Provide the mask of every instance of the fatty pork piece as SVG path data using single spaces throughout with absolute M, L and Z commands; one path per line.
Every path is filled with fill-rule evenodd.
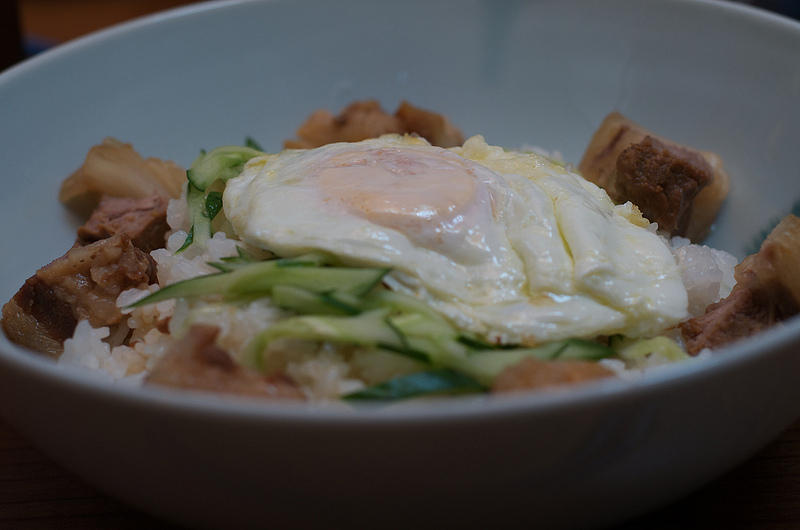
M 148 253 L 158 248 L 164 248 L 166 241 L 166 234 L 169 229 L 167 221 L 167 213 L 168 199 L 158 194 L 154 194 L 140 199 L 125 197 L 116 197 L 104 196 L 85 224 L 77 230 L 78 244 L 84 245 L 122 233 L 127 234 L 136 248 Z
M 136 248 L 127 234 L 119 234 L 84 246 L 76 245 L 64 255 L 37 271 L 2 309 L 2 328 L 10 340 L 22 346 L 57 359 L 63 351 L 63 340 L 72 336 L 78 321 L 87 319 L 93 327 L 113 326 L 120 323 L 123 316 L 116 304 L 117 298 L 122 291 L 132 287 L 140 288 L 156 282 L 156 264 L 150 255 Z
M 93 146 L 89 151 L 81 167 L 63 182 L 58 199 L 70 209 L 85 216 L 93 210 L 103 196 L 119 197 L 144 198 L 155 194 L 169 199 L 179 197 L 186 180 L 186 171 L 174 163 L 156 158 L 143 158 L 131 145 L 112 138 L 105 138 L 101 144 Z
M 762 245 L 759 252 L 746 258 L 735 269 L 734 275 L 737 283 L 728 297 L 709 307 L 704 315 L 684 322 L 680 326 L 688 353 L 695 354 L 706 348 L 715 349 L 762 331 L 800 312 L 800 222 L 800 218 L 789 214 L 771 232 Z
M 354 101 L 337 116 L 324 109 L 315 111 L 296 132 L 298 139 L 284 141 L 285 149 L 309 149 L 336 142 L 356 142 L 390 133 L 401 134 L 416 134 L 428 140 L 431 144 L 446 148 L 463 145 L 464 139 L 463 134 L 445 116 L 416 107 L 403 101 L 393 115 L 387 114 L 376 100 Z
M 671 236 L 682 236 L 699 243 L 706 237 L 729 190 L 729 178 L 723 167 L 721 159 L 714 153 L 695 150 L 656 135 L 616 112 L 607 116 L 593 136 L 578 167 L 583 176 L 606 190 L 615 203 L 633 202 L 650 221 L 658 223 L 660 230 Z
M 147 377 L 145 381 L 149 384 L 179 388 L 211 391 L 246 396 L 293 400 L 304 400 L 304 395 L 289 377 L 282 374 L 268 377 L 237 364 L 229 353 L 215 344 L 215 340 L 219 332 L 219 327 L 208 325 L 193 325 L 185 336 L 175 342 Z

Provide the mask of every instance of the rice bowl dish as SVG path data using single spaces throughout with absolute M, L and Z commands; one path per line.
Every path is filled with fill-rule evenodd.
M 800 328 L 795 317 L 712 352 L 686 354 L 697 335 L 664 335 L 673 325 L 703 317 L 704 308 L 734 291 L 734 265 L 752 253 L 753 241 L 789 212 L 800 191 L 794 175 L 799 117 L 795 108 L 798 24 L 732 3 L 674 0 L 583 2 L 484 5 L 480 2 L 332 3 L 246 0 L 205 4 L 124 25 L 55 50 L 0 75 L 0 125 L 2 158 L 10 175 L 2 201 L 5 236 L 3 302 L 11 300 L 33 272 L 69 249 L 85 220 L 57 203 L 58 184 L 83 163 L 88 150 L 109 136 L 131 143 L 142 156 L 176 161 L 179 172 L 191 168 L 199 150 L 238 145 L 250 134 L 265 146 L 220 189 L 223 206 L 209 237 L 176 253 L 197 221 L 184 187 L 172 190 L 168 204 L 169 236 L 163 248 L 149 250 L 158 284 L 134 285 L 115 296 L 112 310 L 125 316 L 115 325 L 77 323 L 56 363 L 0 336 L 0 414 L 67 469 L 134 507 L 190 527 L 262 527 L 266 509 L 272 524 L 363 527 L 394 521 L 399 525 L 446 524 L 509 526 L 522 521 L 549 527 L 603 527 L 632 517 L 689 493 L 742 461 L 780 433 L 797 415 Z M 436 171 L 461 167 L 483 176 L 471 194 L 446 185 L 445 200 L 411 216 L 432 218 L 457 203 L 476 219 L 495 206 L 486 241 L 519 246 L 518 197 L 547 204 L 557 187 L 525 195 L 561 174 L 618 229 L 639 239 L 626 256 L 651 249 L 654 275 L 680 288 L 680 303 L 649 280 L 635 287 L 664 303 L 623 306 L 571 267 L 567 276 L 592 288 L 559 292 L 554 281 L 534 291 L 527 270 L 540 262 L 521 251 L 503 260 L 504 304 L 517 304 L 532 292 L 567 302 L 579 294 L 583 315 L 567 335 L 538 338 L 542 327 L 511 322 L 488 311 L 479 294 L 461 291 L 493 274 L 479 252 L 459 254 L 447 239 L 414 232 L 407 253 L 461 263 L 465 275 L 449 281 L 433 265 L 424 275 L 363 248 L 340 254 L 316 247 L 343 237 L 329 234 L 311 245 L 293 233 L 286 244 L 243 213 L 272 181 L 303 183 L 280 168 L 315 167 L 324 174 L 346 151 L 279 145 L 314 108 L 338 109 L 364 98 L 379 98 L 388 109 L 404 98 L 447 115 L 468 134 L 458 147 L 446 147 Z M 396 294 L 435 324 L 460 322 L 455 342 L 505 355 L 579 337 L 616 352 L 591 361 L 613 375 L 556 390 L 488 394 L 480 369 L 434 350 L 438 365 L 416 357 L 419 334 L 402 356 L 351 343 L 339 351 L 296 348 L 290 356 L 248 355 L 266 320 L 308 315 L 253 299 L 218 305 L 212 298 L 230 298 L 228 277 L 253 258 L 262 263 L 300 260 L 301 268 L 388 269 L 379 290 L 358 299 L 365 305 Z M 658 232 L 646 216 L 570 176 L 604 115 L 616 109 L 681 143 L 719 153 L 731 178 L 730 189 L 707 241 Z M 244 367 L 269 367 L 271 389 L 299 398 L 274 400 L 147 383 L 175 340 L 166 331 L 211 323 L 226 328 L 216 334 Z M 418 371 L 421 362 L 429 370 L 452 370 L 479 383 L 479 391 L 382 403 L 341 398 Z M 374 203 L 328 181 L 323 188 L 338 201 L 336 217 L 380 227 L 407 223 L 402 204 L 376 212 Z M 678 362 L 651 355 L 632 360 L 619 356 L 618 333 L 636 342 L 662 336 L 681 348 Z M 181 282 L 220 274 L 219 294 L 145 300 Z M 381 149 L 420 148 L 420 139 L 399 134 L 383 138 Z M 315 302 L 283 284 L 277 297 L 294 306 Z M 326 213 L 330 200 L 297 215 L 297 224 Z M 518 156 L 540 172 L 530 178 L 510 169 Z M 267 353 L 297 336 L 261 336 Z M 305 206 L 320 198 L 313 186 L 299 186 Z M 643 269 L 649 260 L 627 259 L 616 265 Z M 334 230 L 332 223 L 316 217 L 315 227 Z M 396 333 L 389 346 L 407 348 Z M 361 143 L 360 160 L 373 148 Z M 541 145 L 544 155 L 522 146 Z M 101 80 L 94 65 L 106 64 Z
M 218 230 L 203 240 L 187 197 L 193 169 L 207 163 L 203 157 L 196 161 L 180 197 L 170 200 L 167 210 L 168 237 L 165 245 L 150 252 L 158 268 L 158 284 L 123 290 L 115 303 L 128 317 L 117 325 L 97 326 L 91 318 L 78 320 L 74 335 L 66 340 L 58 364 L 85 367 L 129 383 L 145 381 L 170 349 L 195 325 L 213 326 L 220 330 L 213 342 L 239 362 L 294 383 L 302 395 L 313 402 L 333 401 L 372 386 L 426 370 L 416 353 L 432 357 L 427 364 L 453 368 L 489 387 L 505 365 L 513 365 L 526 356 L 520 348 L 510 361 L 496 361 L 501 354 L 481 354 L 457 345 L 466 338 L 490 345 L 539 347 L 570 339 L 621 336 L 628 349 L 599 356 L 599 364 L 621 377 L 632 378 L 646 369 L 687 359 L 676 325 L 730 294 L 737 260 L 730 254 L 676 236 L 671 244 L 631 201 L 615 205 L 604 191 L 567 168 L 540 155 L 491 147 L 479 135 L 452 149 L 437 148 L 420 137 L 389 135 L 379 138 L 270 155 L 253 152 L 225 185 Z M 426 306 L 392 315 L 391 330 L 403 329 L 401 322 L 421 313 L 427 322 L 441 320 L 441 328 L 417 336 L 409 324 L 403 341 L 458 336 L 446 348 L 419 342 L 411 355 L 378 334 L 383 320 L 358 312 L 361 337 L 343 339 L 323 326 L 345 326 L 346 318 L 330 300 L 346 303 L 339 286 L 315 287 L 329 304 L 320 311 L 296 307 L 295 297 L 308 297 L 299 279 L 280 290 L 236 296 L 200 286 L 198 293 L 155 298 L 167 286 L 201 276 L 219 277 L 219 263 L 266 253 L 267 257 L 319 260 L 325 265 L 376 268 L 386 291 L 375 296 L 402 297 L 397 301 L 374 302 L 368 309 L 421 303 Z M 642 343 L 660 335 L 659 347 L 642 351 Z M 269 350 L 261 337 L 274 334 L 275 347 Z M 503 366 L 486 370 L 483 365 L 499 362 Z

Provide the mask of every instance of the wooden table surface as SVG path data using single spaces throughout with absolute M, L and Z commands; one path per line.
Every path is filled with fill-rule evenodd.
M 711 484 L 681 500 L 646 516 L 622 525 L 619 529 L 740 529 L 800 529 L 800 419 L 781 436 L 747 462 Z M 0 418 L 0 528 L 17 529 L 55 528 L 60 529 L 168 529 L 174 527 L 128 507 L 98 491 L 62 468 L 20 436 Z M 62 42 L 80 35 L 135 16 L 192 2 L 186 0 L 18 0 L 21 25 L 24 34 L 46 42 Z

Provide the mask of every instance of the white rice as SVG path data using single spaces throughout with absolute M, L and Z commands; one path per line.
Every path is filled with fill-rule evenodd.
M 738 262 L 737 258 L 726 252 L 703 245 L 691 244 L 688 239 L 676 237 L 671 240 L 671 244 L 675 257 L 682 274 L 683 283 L 687 290 L 689 301 L 688 309 L 691 316 L 695 317 L 703 314 L 707 306 L 727 296 L 735 285 L 734 268 Z

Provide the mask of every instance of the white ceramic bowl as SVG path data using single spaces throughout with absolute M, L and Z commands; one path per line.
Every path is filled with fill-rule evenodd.
M 800 198 L 800 150 L 800 24 L 732 3 L 696 0 L 545 0 L 263 1 L 211 2 L 146 18 L 65 45 L 0 74 L 0 152 L 3 192 L 0 196 L 2 267 L 0 299 L 7 300 L 34 270 L 67 250 L 77 223 L 57 203 L 58 182 L 81 164 L 88 148 L 108 135 L 133 143 L 143 154 L 189 163 L 199 150 L 253 136 L 272 151 L 316 108 L 340 109 L 354 99 L 379 98 L 390 111 L 401 99 L 445 113 L 468 134 L 483 134 L 490 143 L 513 146 L 530 143 L 561 151 L 568 160 L 577 160 L 603 115 L 615 109 L 672 139 L 722 154 L 734 185 L 710 244 L 743 256 L 753 237 Z M 0 338 L 0 412 L 24 435 L 73 472 L 129 504 L 172 521 L 199 527 L 355 527 L 362 526 L 477 527 L 534 524 L 544 527 L 601 526 L 652 509 L 715 478 L 766 444 L 800 414 L 800 321 L 796 320 L 737 346 L 706 363 L 672 367 L 634 384 L 606 382 L 559 394 L 534 394 L 500 400 L 457 400 L 354 413 L 238 401 L 155 390 L 111 388 L 79 373 L 66 372 Z

